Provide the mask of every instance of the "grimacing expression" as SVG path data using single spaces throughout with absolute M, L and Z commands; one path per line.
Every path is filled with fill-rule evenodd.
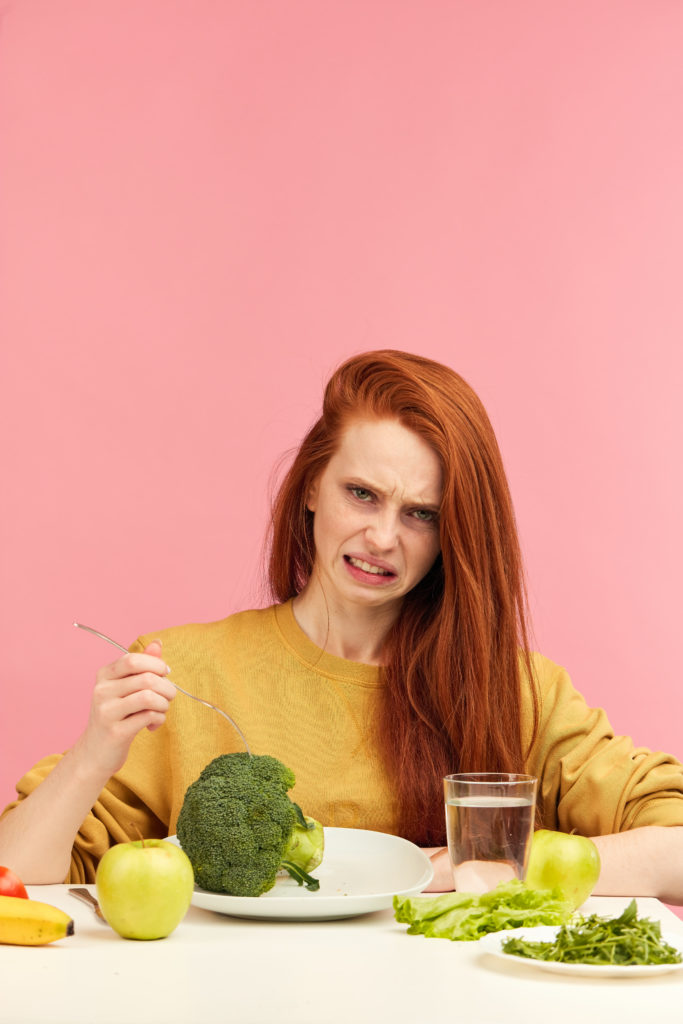
M 428 573 L 439 553 L 439 514 L 443 485 L 441 465 L 435 451 L 418 435 L 394 419 L 359 418 L 351 421 L 341 436 L 339 447 L 310 489 L 306 506 L 314 513 L 315 557 L 313 575 L 317 575 L 328 598 L 370 606 L 397 603 Z

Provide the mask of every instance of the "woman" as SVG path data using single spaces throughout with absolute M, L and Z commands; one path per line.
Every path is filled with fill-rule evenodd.
M 492 427 L 478 398 L 459 376 L 436 362 L 402 352 L 380 351 L 351 358 L 333 375 L 326 390 L 322 415 L 304 440 L 275 500 L 269 576 L 276 605 L 209 624 L 185 626 L 140 638 L 128 654 L 98 672 L 88 725 L 69 752 L 42 760 L 18 785 L 19 797 L 0 821 L 0 863 L 10 864 L 27 882 L 92 881 L 99 858 L 112 842 L 173 833 L 186 788 L 215 755 L 242 748 L 239 737 L 223 718 L 181 696 L 177 701 L 168 673 L 182 686 L 227 710 L 240 726 L 254 752 L 276 755 L 296 773 L 295 800 L 324 824 L 395 831 L 428 848 L 436 869 L 433 890 L 453 887 L 444 844 L 442 776 L 455 770 L 521 771 L 539 775 L 539 811 L 544 826 L 594 836 L 604 865 L 597 892 L 645 894 L 683 903 L 683 768 L 673 757 L 633 748 L 628 740 L 614 737 L 603 712 L 588 708 L 561 668 L 530 651 L 521 561 L 509 491 Z

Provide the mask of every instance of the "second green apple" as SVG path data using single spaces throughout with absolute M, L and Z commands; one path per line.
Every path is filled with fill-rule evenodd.
M 541 829 L 533 834 L 525 878 L 526 885 L 535 890 L 558 888 L 572 905 L 572 909 L 577 909 L 592 893 L 600 874 L 600 859 L 597 847 L 591 839 L 579 835 Z

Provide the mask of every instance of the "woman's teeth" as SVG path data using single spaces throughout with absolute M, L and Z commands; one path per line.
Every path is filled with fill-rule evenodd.
M 388 576 L 393 574 L 392 573 L 379 567 L 358 559 L 349 556 L 348 560 L 350 564 L 361 569 L 366 572 L 375 574 Z

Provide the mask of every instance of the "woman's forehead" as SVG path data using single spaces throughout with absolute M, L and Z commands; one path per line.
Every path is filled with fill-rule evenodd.
M 339 471 L 358 476 L 365 482 L 382 491 L 393 491 L 398 488 L 415 501 L 436 504 L 440 503 L 443 483 L 441 464 L 436 452 L 415 432 L 406 427 L 396 419 L 379 419 L 359 418 L 350 422 L 341 434 L 339 444 L 328 466 L 333 473 Z

